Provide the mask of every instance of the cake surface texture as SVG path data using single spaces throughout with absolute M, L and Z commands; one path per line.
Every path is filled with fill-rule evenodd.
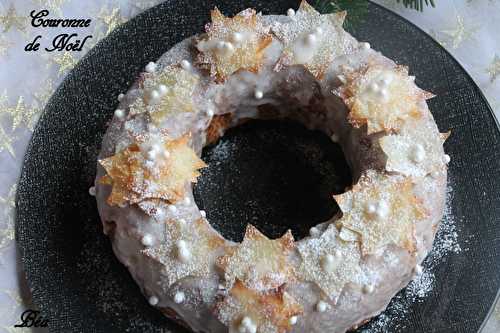
M 355 328 L 385 309 L 391 298 L 421 271 L 420 264 L 430 250 L 443 213 L 449 156 L 444 153 L 443 144 L 449 134 L 440 133 L 425 101 L 434 95 L 416 86 L 406 67 L 396 64 L 363 42 L 359 42 L 342 28 L 346 13 L 320 14 L 304 0 L 297 11 L 290 9 L 286 15 L 263 15 L 250 8 L 228 18 L 215 7 L 203 34 L 188 38 L 176 45 L 155 62 L 151 62 L 126 94 L 119 96 L 120 104 L 103 139 L 97 170 L 94 192 L 105 233 L 110 237 L 116 257 L 127 267 L 151 305 L 195 332 L 283 333 L 288 332 L 343 332 Z M 206 165 L 201 158 L 202 147 L 217 141 L 229 129 L 249 119 L 290 119 L 303 124 L 309 129 L 322 131 L 342 147 L 353 176 L 353 185 L 343 194 L 332 196 L 342 213 L 311 228 L 309 236 L 296 241 L 290 231 L 275 239 L 270 239 L 253 226 L 248 224 L 242 243 L 226 240 L 213 228 L 194 200 L 192 187 Z

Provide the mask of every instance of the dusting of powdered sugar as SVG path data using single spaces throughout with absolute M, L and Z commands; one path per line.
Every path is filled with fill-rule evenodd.
M 436 278 L 434 272 L 437 267 L 446 262 L 449 256 L 459 254 L 462 250 L 459 241 L 459 231 L 457 228 L 455 218 L 452 213 L 453 199 L 452 182 L 450 179 L 446 191 L 446 203 L 442 219 L 435 238 L 432 249 L 422 264 L 422 273 L 415 276 L 408 286 L 394 297 L 386 310 L 380 315 L 372 320 L 367 326 L 360 329 L 361 333 L 379 333 L 386 332 L 390 329 L 405 329 L 405 318 L 409 312 L 410 308 L 413 304 L 423 302 L 431 293 L 436 283 Z

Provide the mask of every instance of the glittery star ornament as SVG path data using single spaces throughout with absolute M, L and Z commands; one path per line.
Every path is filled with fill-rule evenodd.
M 183 198 L 186 183 L 195 181 L 200 174 L 198 170 L 206 166 L 205 164 L 188 145 L 189 135 L 170 141 L 166 140 L 161 144 L 169 154 L 159 166 L 150 167 L 144 153 L 138 144 L 134 143 L 122 151 L 108 158 L 98 161 L 108 173 L 99 180 L 104 184 L 112 185 L 112 191 L 107 201 L 111 205 L 133 204 L 148 199 L 160 199 L 175 202 Z
M 148 109 L 152 120 L 155 124 L 159 124 L 167 115 L 182 112 L 192 112 L 195 108 L 193 97 L 196 88 L 199 81 L 199 77 L 193 71 L 184 69 L 179 66 L 168 66 L 158 75 L 153 75 L 144 81 L 144 86 L 145 90 L 150 91 L 157 89 L 162 84 L 168 89 L 161 97 L 160 102 Z M 150 96 L 146 93 L 144 97 L 147 100 L 143 101 L 147 104 Z
M 497 79 L 496 78 L 500 75 L 500 58 L 499 56 L 495 54 L 494 58 L 491 63 L 486 70 L 490 77 L 490 81 L 493 82 Z
M 8 56 L 8 52 L 11 47 L 12 47 L 13 43 L 3 36 L 0 36 L 0 57 L 7 56 Z
M 391 69 L 378 65 L 369 65 L 364 68 L 346 75 L 348 82 L 339 89 L 339 94 L 349 109 L 348 119 L 353 126 L 360 127 L 367 125 L 367 134 L 383 131 L 388 132 L 393 130 L 397 131 L 405 123 L 414 121 L 422 116 L 419 105 L 427 99 L 433 97 L 433 95 L 418 88 L 414 82 L 414 78 L 408 75 L 408 68 L 401 66 Z
M 272 27 L 273 32 L 284 44 L 284 48 L 283 53 L 276 67 L 278 70 L 284 66 L 298 64 L 302 64 L 317 78 L 321 78 L 334 57 L 339 55 L 349 53 L 345 46 L 344 39 L 345 34 L 342 29 L 342 25 L 347 13 L 343 12 L 328 14 L 321 14 L 305 1 L 302 1 L 298 10 L 295 15 L 288 19 L 286 23 L 277 22 Z
M 72 52 L 65 51 L 62 53 L 54 56 L 50 58 L 50 61 L 57 65 L 58 67 L 58 75 L 61 75 L 71 70 L 77 63 L 77 61 Z
M 217 317 L 223 323 L 229 327 L 230 332 L 245 331 L 241 328 L 255 327 L 254 332 L 265 333 L 284 333 L 291 330 L 290 318 L 301 314 L 303 310 L 300 304 L 296 302 L 293 298 L 281 288 L 270 290 L 266 292 L 257 291 L 246 287 L 243 282 L 237 280 L 229 291 L 228 295 L 216 304 L 215 311 Z
M 63 16 L 62 9 L 63 4 L 69 0 L 31 0 L 33 1 L 41 8 L 48 9 L 52 13 L 54 13 L 59 16 Z
M 22 32 L 26 32 L 27 22 L 27 17 L 21 16 L 18 15 L 15 8 L 12 3 L 4 14 L 0 15 L 0 25 L 3 26 L 3 32 L 8 32 L 11 28 L 15 28 Z
M 269 239 L 253 226 L 248 224 L 242 243 L 226 250 L 226 254 L 217 261 L 217 265 L 223 270 L 226 284 L 229 288 L 237 278 L 248 287 L 257 290 L 264 290 L 273 289 L 278 287 L 286 282 L 290 282 L 294 280 L 293 273 L 293 268 L 289 262 L 288 257 L 295 248 L 293 236 L 290 231 L 284 234 L 281 238 L 273 240 Z
M 102 7 L 100 13 L 97 17 L 106 25 L 106 29 L 105 36 L 106 36 L 110 33 L 117 27 L 122 24 L 125 20 L 121 14 L 120 12 L 120 8 L 118 7 L 114 8 L 109 12 L 106 8 Z
M 464 42 L 472 38 L 479 29 L 479 27 L 475 26 L 468 26 L 466 25 L 463 17 L 457 14 L 456 19 L 456 23 L 454 27 L 450 29 L 447 29 L 440 31 L 447 36 L 446 41 L 443 41 L 444 46 L 448 46 L 456 50 Z
M 261 66 L 264 50 L 272 42 L 272 37 L 269 33 L 269 27 L 263 24 L 261 14 L 256 14 L 255 10 L 251 9 L 247 9 L 239 13 L 232 18 L 226 17 L 216 8 L 211 13 L 212 22 L 206 25 L 206 34 L 197 42 L 197 48 L 200 52 L 198 58 L 198 62 L 201 66 L 210 70 L 211 75 L 216 77 L 219 81 L 223 81 L 230 75 L 239 70 L 245 70 L 253 72 L 257 72 Z
M 340 207 L 343 214 L 342 218 L 337 221 L 337 225 L 347 228 L 361 235 L 361 245 L 362 255 L 373 254 L 391 244 L 406 250 L 410 253 L 414 253 L 416 248 L 414 235 L 416 224 L 427 215 L 422 205 L 413 192 L 413 184 L 410 178 L 396 177 L 389 177 L 371 170 L 363 175 L 351 191 L 334 197 Z
M 199 219 L 189 223 L 170 220 L 165 222 L 165 240 L 156 246 L 142 250 L 143 254 L 162 265 L 161 274 L 167 278 L 166 288 L 167 288 L 183 278 L 190 277 L 207 277 L 211 274 L 213 258 L 208 257 L 209 254 L 217 252 L 215 250 L 223 245 L 225 241 L 214 231 L 205 219 Z M 190 255 L 188 260 L 179 260 L 178 253 L 178 246 L 180 240 L 184 243 Z
M 340 294 L 345 285 L 354 280 L 356 275 L 360 272 L 359 262 L 361 256 L 358 236 L 346 230 L 344 234 L 349 233 L 349 237 L 342 237 L 341 234 L 334 225 L 330 225 L 319 237 L 311 238 L 299 243 L 297 247 L 302 260 L 297 273 L 300 278 L 306 281 L 314 282 L 325 294 L 330 300 L 335 300 Z M 324 263 L 326 257 L 334 259 L 327 266 Z

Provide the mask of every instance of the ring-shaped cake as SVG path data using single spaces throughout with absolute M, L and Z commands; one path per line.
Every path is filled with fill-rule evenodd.
M 95 185 L 90 191 L 96 198 L 105 233 L 110 237 L 117 257 L 128 269 L 151 304 L 195 332 L 342 332 L 354 328 L 383 310 L 393 296 L 421 270 L 419 264 L 431 248 L 435 233 L 443 212 L 448 158 L 442 148 L 447 135 L 439 132 L 426 103 L 432 95 L 418 88 L 408 70 L 371 49 L 369 43 L 357 41 L 342 28 L 345 13 L 321 14 L 303 1 L 297 12 L 290 9 L 286 16 L 262 15 L 249 8 L 231 18 L 214 9 L 205 33 L 180 42 L 155 62 L 149 63 L 132 88 L 119 98 L 120 102 L 103 140 Z M 293 119 L 312 129 L 322 131 L 341 145 L 353 175 L 353 186 L 344 193 L 334 197 L 343 213 L 312 228 L 308 237 L 295 241 L 290 231 L 278 239 L 269 239 L 250 224 L 240 244 L 223 238 L 208 222 L 204 211 L 199 210 L 193 198 L 192 186 L 205 164 L 200 158 L 203 146 L 218 140 L 226 130 L 247 120 L 258 119 Z

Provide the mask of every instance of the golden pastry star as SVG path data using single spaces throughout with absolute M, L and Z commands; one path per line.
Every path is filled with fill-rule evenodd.
M 198 81 L 199 83 L 199 77 L 190 70 L 186 70 L 179 66 L 169 66 L 164 68 L 160 74 L 144 81 L 144 88 L 147 90 L 151 90 L 156 88 L 160 85 L 165 85 L 167 91 L 161 98 L 158 104 L 151 108 L 149 110 L 152 119 L 155 124 L 159 124 L 167 115 L 179 112 L 192 112 L 195 108 L 192 95 L 193 97 Z M 146 93 L 145 95 L 145 100 L 149 97 Z
M 341 237 L 340 233 L 334 225 L 330 225 L 323 233 L 320 237 L 314 238 L 312 237 L 300 243 L 297 247 L 301 257 L 302 261 L 297 274 L 303 280 L 314 282 L 331 300 L 335 300 L 340 294 L 346 283 L 353 281 L 356 275 L 360 272 L 359 261 L 361 256 L 359 242 L 355 234 L 352 238 Z M 328 266 L 324 263 L 326 259 L 330 259 Z
M 72 69 L 77 63 L 77 61 L 73 55 L 73 53 L 66 51 L 65 50 L 62 54 L 56 55 L 50 58 L 51 62 L 52 62 L 58 65 L 58 75 L 61 75 Z
M 490 76 L 490 81 L 492 82 L 496 80 L 496 79 L 500 74 L 500 58 L 496 53 L 491 63 L 486 70 L 486 71 Z
M 321 78 L 324 72 L 335 56 L 348 53 L 344 47 L 342 26 L 345 16 L 345 12 L 330 14 L 321 14 L 305 1 L 302 1 L 299 9 L 296 14 L 285 23 L 277 23 L 272 26 L 272 31 L 284 44 L 284 50 L 276 68 L 279 69 L 284 66 L 296 64 L 302 64 L 317 78 Z
M 287 332 L 291 329 L 290 318 L 301 314 L 303 310 L 300 304 L 295 301 L 292 297 L 281 288 L 275 289 L 265 292 L 259 292 L 246 287 L 241 281 L 236 280 L 228 295 L 221 301 L 216 304 L 215 309 L 216 315 L 225 325 L 229 326 L 230 332 L 241 332 L 244 327 L 255 327 L 251 331 L 262 333 L 283 333 Z
M 176 221 L 165 221 L 165 234 L 168 238 L 156 246 L 142 250 L 142 253 L 163 266 L 161 273 L 166 276 L 168 281 L 165 287 L 169 287 L 178 281 L 186 277 L 205 277 L 210 275 L 212 267 L 211 264 L 213 258 L 208 257 L 211 254 L 215 254 L 217 248 L 222 247 L 225 241 L 214 231 L 205 219 L 199 219 L 191 223 Z M 178 245 L 181 240 L 190 255 L 188 260 L 180 260 L 178 254 Z
M 224 272 L 225 279 L 228 289 L 234 283 L 235 279 L 239 279 L 247 286 L 252 289 L 263 290 L 274 289 L 287 282 L 293 281 L 293 268 L 288 261 L 288 257 L 294 248 L 294 240 L 290 230 L 280 238 L 275 240 L 270 240 L 252 225 L 248 225 L 243 242 L 226 250 L 226 255 L 218 259 L 217 264 Z
M 386 68 L 379 65 L 369 65 L 365 68 L 346 75 L 348 82 L 339 89 L 339 94 L 349 109 L 348 119 L 356 128 L 367 124 L 367 134 L 383 131 L 397 130 L 407 122 L 419 119 L 422 115 L 418 105 L 424 100 L 432 97 L 433 95 L 418 88 L 413 81 L 413 77 L 408 76 L 408 71 L 407 67 Z
M 13 27 L 17 29 L 22 32 L 26 32 L 27 22 L 27 17 L 19 16 L 17 13 L 13 4 L 11 4 L 5 14 L 0 15 L 0 25 L 3 26 L 3 32 L 7 32 Z
M 123 23 L 126 21 L 122 15 L 121 17 L 120 8 L 117 7 L 112 9 L 111 12 L 105 13 L 107 12 L 107 8 L 102 7 L 98 18 L 103 21 L 107 28 L 105 35 L 106 36 L 117 27 Z
M 360 234 L 362 242 L 361 250 L 363 255 L 375 253 L 388 245 L 393 244 L 411 253 L 415 252 L 415 224 L 426 215 L 421 203 L 417 199 L 413 192 L 413 182 L 408 178 L 393 178 L 370 170 L 367 174 L 363 175 L 351 191 L 334 197 L 339 205 L 343 214 L 342 218 L 337 223 L 341 226 L 347 228 Z
M 216 8 L 210 12 L 212 21 L 208 26 L 207 24 L 206 33 L 197 44 L 197 48 L 200 52 L 198 60 L 201 66 L 210 70 L 211 75 L 216 76 L 219 81 L 224 81 L 226 77 L 239 70 L 245 70 L 254 72 L 258 71 L 260 67 L 264 49 L 271 43 L 272 39 L 269 33 L 269 27 L 264 26 L 262 22 L 262 16 L 251 9 L 244 10 L 232 18 L 226 17 Z
M 186 135 L 178 139 L 169 141 L 163 138 L 164 142 L 159 144 L 159 149 L 164 150 L 157 152 L 158 156 L 167 152 L 169 157 L 159 156 L 150 168 L 149 163 L 153 162 L 148 160 L 144 157 L 152 150 L 142 152 L 139 144 L 132 144 L 124 150 L 108 158 L 99 161 L 108 174 L 99 180 L 104 184 L 112 185 L 112 191 L 108 199 L 108 204 L 115 205 L 133 204 L 148 199 L 161 199 L 173 202 L 183 198 L 186 182 L 196 182 L 196 178 L 200 175 L 198 170 L 206 166 L 203 162 L 188 145 L 189 136 Z M 151 141 L 162 140 L 162 138 L 155 138 Z

